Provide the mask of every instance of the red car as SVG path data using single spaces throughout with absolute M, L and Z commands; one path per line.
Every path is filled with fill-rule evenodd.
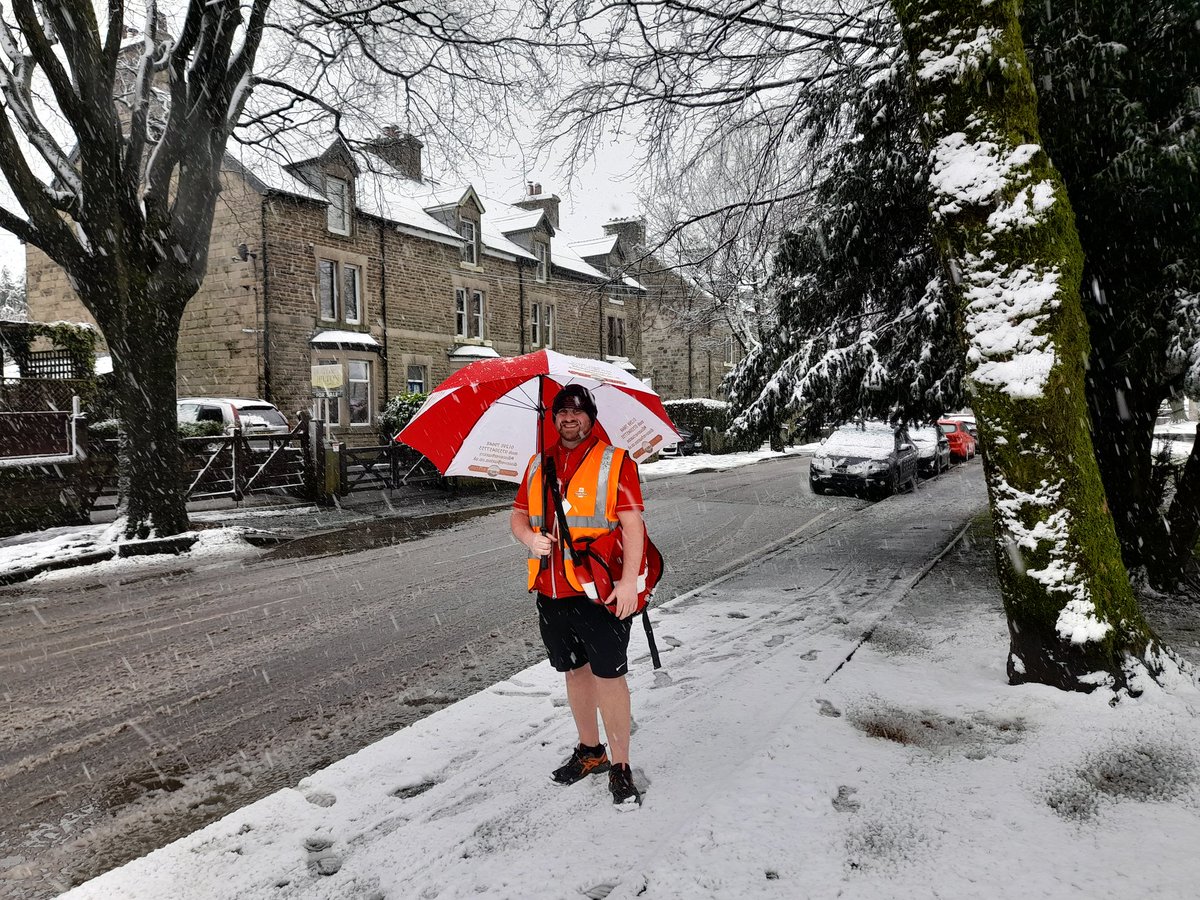
M 975 457 L 977 450 L 976 438 L 969 431 L 966 423 L 960 420 L 940 419 L 937 424 L 939 429 L 946 437 L 950 445 L 951 456 L 961 461 L 965 461 Z

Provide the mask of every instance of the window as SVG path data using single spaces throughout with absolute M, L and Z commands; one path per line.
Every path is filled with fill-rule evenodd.
M 553 333 L 554 307 L 549 304 L 542 305 L 534 302 L 531 306 L 530 335 L 531 345 L 549 348 L 553 346 Z
M 547 244 L 539 242 L 534 242 L 534 250 L 537 260 L 536 281 L 540 283 L 546 283 L 548 279 L 549 267 L 549 248 Z
M 347 236 L 350 232 L 350 206 L 349 183 L 344 179 L 325 175 L 325 191 L 328 202 L 327 211 L 327 227 L 330 232 Z
M 347 397 L 349 411 L 349 421 L 351 425 L 369 425 L 371 421 L 371 365 L 369 361 L 353 360 L 348 362 Z
M 338 316 L 338 294 L 336 274 L 336 263 L 329 260 L 318 260 L 319 284 L 319 306 L 321 320 L 336 320 Z
M 362 267 L 329 259 L 318 259 L 318 303 L 320 320 L 334 322 L 343 321 L 348 324 L 361 324 L 363 320 L 362 291 Z
M 726 337 L 724 344 L 724 363 L 731 366 L 734 362 L 734 343 L 733 336 L 731 335 Z
M 608 316 L 607 352 L 609 356 L 625 357 L 625 347 L 625 321 L 623 317 Z
M 327 426 L 337 427 L 340 423 L 340 398 L 334 397 L 332 398 L 317 398 L 314 405 L 314 417 L 323 420 Z M 341 365 L 339 359 L 327 358 L 316 359 L 316 365 Z
M 477 265 L 477 228 L 475 222 L 468 220 L 460 220 L 459 231 L 465 242 L 461 250 L 461 256 L 462 262 L 472 265 Z
M 345 320 L 347 323 L 356 324 L 360 323 L 360 269 L 356 266 L 345 264 L 342 268 L 343 278 L 343 300 Z
M 455 288 L 456 314 L 456 336 L 463 338 L 484 339 L 485 307 L 485 299 L 484 292 L 479 290 L 463 288 Z
M 422 365 L 409 365 L 407 368 L 406 390 L 410 393 L 424 393 L 426 390 L 426 367 Z

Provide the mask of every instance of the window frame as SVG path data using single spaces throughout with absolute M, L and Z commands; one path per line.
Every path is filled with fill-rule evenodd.
M 625 358 L 627 355 L 625 351 L 626 347 L 625 320 L 623 316 L 607 315 L 608 332 L 606 343 L 607 352 L 609 356 Z
M 338 176 L 326 173 L 324 177 L 324 187 L 327 201 L 326 214 L 326 227 L 330 233 L 348 237 L 351 233 L 351 213 L 350 184 L 349 180 Z M 339 209 L 341 214 L 341 227 L 335 226 L 335 213 Z M 337 203 L 332 199 L 335 195 L 338 199 Z
M 460 218 L 459 227 L 459 234 L 465 241 L 461 249 L 461 264 L 477 267 L 479 254 L 478 239 L 479 226 L 475 220 L 467 218 Z
M 343 289 L 341 297 L 342 319 L 346 324 L 362 325 L 362 267 L 356 264 L 339 262 L 338 267 L 341 271 L 341 284 Z M 348 309 L 347 296 L 352 293 L 355 314 L 354 319 L 350 317 Z M 347 291 L 347 276 L 353 272 L 353 291 Z
M 406 367 L 406 390 L 410 393 L 426 393 L 428 382 L 428 367 L 423 364 L 408 364 Z M 419 384 L 414 388 L 415 379 L 413 377 L 413 370 L 418 370 L 420 374 Z
M 318 316 L 320 321 L 335 322 L 341 321 L 340 316 L 339 266 L 336 260 L 319 257 L 317 261 L 317 294 Z M 326 316 L 325 303 L 326 298 L 325 291 L 326 284 L 325 273 L 327 268 L 329 273 L 328 285 L 331 314 Z
M 346 387 L 344 394 L 347 410 L 347 425 L 352 428 L 359 427 L 370 427 L 375 417 L 372 407 L 372 396 L 374 376 L 372 361 L 368 359 L 361 359 L 349 358 L 344 361 Z M 366 399 L 364 408 L 366 417 L 364 421 L 355 421 L 355 409 L 351 402 L 353 389 L 356 384 L 365 384 Z M 366 378 L 354 378 L 354 368 L 357 364 L 365 367 Z
M 534 244 L 534 252 L 537 262 L 535 273 L 535 279 L 537 283 L 547 283 L 549 279 L 550 255 L 550 249 L 547 243 L 537 240 Z
M 473 287 L 470 291 L 471 303 L 471 317 L 474 321 L 477 333 L 471 336 L 481 341 L 486 339 L 486 295 L 484 291 Z

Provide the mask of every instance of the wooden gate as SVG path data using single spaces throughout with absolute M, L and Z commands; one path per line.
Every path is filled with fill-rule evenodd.
M 389 444 L 362 448 L 343 448 L 339 454 L 340 472 L 340 494 L 344 496 L 357 490 L 395 490 L 401 487 L 417 484 L 438 482 L 443 478 L 430 461 L 413 449 L 395 442 Z

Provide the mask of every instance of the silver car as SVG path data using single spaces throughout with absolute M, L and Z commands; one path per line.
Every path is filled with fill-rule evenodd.
M 180 398 L 177 402 L 177 415 L 179 423 L 200 423 L 209 422 L 221 425 L 225 434 L 232 434 L 239 426 L 246 438 L 287 436 L 291 430 L 288 421 L 274 405 L 261 399 L 201 397 L 197 398 Z

